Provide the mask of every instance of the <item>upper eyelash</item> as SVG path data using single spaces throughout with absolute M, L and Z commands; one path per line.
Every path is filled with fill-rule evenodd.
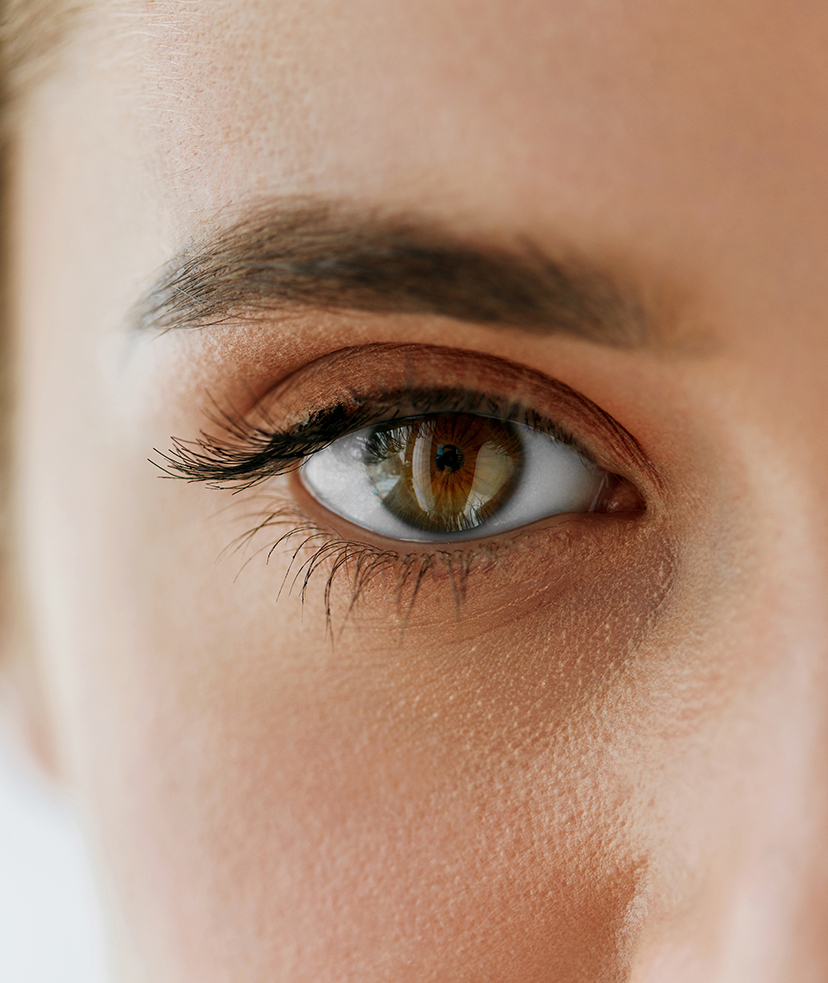
M 213 487 L 243 490 L 298 468 L 306 458 L 348 434 L 373 425 L 435 413 L 471 413 L 520 423 L 548 433 L 559 442 L 573 446 L 586 456 L 591 457 L 559 424 L 516 402 L 505 403 L 490 394 L 460 389 L 421 388 L 388 392 L 379 397 L 355 398 L 350 405 L 342 403 L 312 413 L 305 422 L 289 428 L 280 428 L 267 421 L 256 425 L 227 411 L 212 415 L 213 422 L 223 431 L 220 437 L 203 432 L 195 441 L 172 437 L 172 448 L 167 452 L 154 450 L 163 463 L 152 461 L 168 477 L 204 482 Z

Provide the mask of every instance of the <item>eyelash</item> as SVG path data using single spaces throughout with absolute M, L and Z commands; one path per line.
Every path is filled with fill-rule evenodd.
M 490 543 L 471 549 L 421 551 L 404 553 L 393 550 L 383 550 L 364 543 L 333 538 L 329 532 L 294 505 L 289 505 L 268 511 L 263 519 L 232 542 L 222 555 L 242 550 L 264 529 L 288 524 L 288 529 L 273 542 L 261 548 L 244 562 L 242 569 L 257 555 L 264 553 L 266 564 L 279 548 L 287 544 L 292 551 L 288 566 L 277 594 L 277 601 L 287 586 L 290 592 L 297 588 L 300 600 L 304 605 L 309 584 L 317 572 L 328 568 L 323 587 L 323 607 L 329 630 L 332 622 L 332 599 L 334 582 L 343 571 L 349 571 L 351 594 L 344 619 L 351 614 L 365 590 L 376 577 L 390 571 L 397 578 L 393 588 L 394 601 L 404 627 L 427 575 L 442 570 L 446 575 L 454 601 L 456 615 L 460 615 L 472 566 L 484 560 L 494 561 L 498 547 Z M 299 562 L 300 554 L 309 546 L 313 546 L 311 554 Z M 295 539 L 300 540 L 294 549 L 288 545 Z M 319 539 L 324 541 L 318 546 L 312 545 Z
M 266 418 L 259 424 L 254 424 L 230 412 L 215 412 L 210 418 L 224 436 L 216 437 L 204 433 L 195 441 L 172 438 L 173 448 L 168 452 L 153 450 L 165 464 L 153 461 L 168 477 L 206 483 L 210 487 L 242 491 L 294 470 L 308 457 L 348 434 L 378 424 L 420 415 L 443 413 L 477 414 L 523 424 L 546 433 L 588 457 L 589 453 L 567 432 L 554 422 L 515 402 L 505 405 L 489 394 L 459 389 L 418 389 L 386 393 L 380 398 L 355 399 L 351 406 L 341 403 L 311 414 L 305 422 L 289 429 L 281 429 Z M 399 407 L 407 404 L 408 409 L 401 413 Z
M 465 389 L 432 387 L 385 392 L 381 397 L 363 396 L 314 412 L 304 422 L 289 428 L 279 428 L 263 413 L 258 423 L 214 406 L 210 419 L 219 436 L 202 432 L 197 440 L 172 439 L 172 447 L 167 453 L 155 449 L 158 460 L 150 460 L 168 478 L 182 479 L 237 493 L 254 488 L 271 479 L 296 471 L 307 458 L 344 436 L 372 425 L 425 414 L 444 413 L 478 414 L 523 424 L 544 432 L 591 458 L 591 454 L 558 424 L 518 402 L 500 400 L 487 393 Z M 287 525 L 287 530 L 244 562 L 242 569 L 257 555 L 264 553 L 266 563 L 282 546 L 292 553 L 279 593 L 297 588 L 303 604 L 311 581 L 319 571 L 328 570 L 323 589 L 325 617 L 331 626 L 333 585 L 344 571 L 350 572 L 351 595 L 346 616 L 350 614 L 370 582 L 383 573 L 396 573 L 394 592 L 398 612 L 406 622 L 427 575 L 442 572 L 448 581 L 459 617 L 473 565 L 493 561 L 504 543 L 466 541 L 450 549 L 399 551 L 334 537 L 294 502 L 275 508 L 271 507 L 256 514 L 255 524 L 227 547 L 222 553 L 242 551 L 264 530 Z

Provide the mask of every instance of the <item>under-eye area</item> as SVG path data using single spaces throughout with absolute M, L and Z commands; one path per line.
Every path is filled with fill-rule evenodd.
M 582 592 L 603 582 L 606 595 L 639 578 L 646 554 L 662 549 L 656 530 L 631 513 L 562 513 L 495 535 L 449 541 L 389 540 L 337 517 L 311 495 L 297 471 L 262 488 L 243 490 L 214 516 L 233 531 L 220 559 L 235 578 L 258 577 L 263 567 L 272 574 L 275 597 L 297 596 L 317 614 L 320 603 L 329 626 L 336 617 L 341 627 L 358 616 L 359 625 L 374 619 L 385 628 L 406 627 L 442 631 L 461 618 L 463 638 L 474 637 L 476 621 L 484 631 L 496 614 L 502 629 L 539 613 L 548 621 L 559 606 L 581 610 L 583 598 L 576 602 L 571 591 Z

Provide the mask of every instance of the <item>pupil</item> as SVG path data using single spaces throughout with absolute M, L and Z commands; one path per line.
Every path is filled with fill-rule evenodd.
M 435 460 L 435 465 L 438 471 L 442 472 L 446 471 L 451 474 L 455 473 L 462 468 L 464 461 L 464 456 L 460 448 L 452 444 L 440 444 L 437 448 Z

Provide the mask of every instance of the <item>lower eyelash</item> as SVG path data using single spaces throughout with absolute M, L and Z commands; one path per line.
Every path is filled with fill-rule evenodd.
M 219 558 L 246 550 L 261 532 L 281 526 L 288 526 L 275 540 L 257 548 L 254 553 L 246 558 L 236 577 L 255 559 L 263 555 L 265 564 L 283 547 L 290 560 L 277 594 L 277 600 L 287 588 L 289 594 L 297 589 L 303 606 L 312 579 L 319 573 L 326 572 L 323 591 L 325 617 L 329 630 L 332 622 L 332 603 L 334 583 L 349 573 L 351 595 L 346 608 L 345 621 L 352 614 L 364 592 L 377 577 L 391 572 L 396 578 L 393 594 L 403 627 L 410 616 L 422 587 L 429 575 L 443 573 L 450 584 L 459 618 L 466 595 L 472 566 L 483 558 L 493 560 L 498 550 L 494 544 L 478 545 L 472 550 L 462 549 L 408 552 L 385 550 L 360 542 L 336 538 L 293 503 L 286 503 L 259 515 L 256 524 L 237 537 L 221 553 Z M 311 551 L 309 556 L 301 556 L 306 549 Z

